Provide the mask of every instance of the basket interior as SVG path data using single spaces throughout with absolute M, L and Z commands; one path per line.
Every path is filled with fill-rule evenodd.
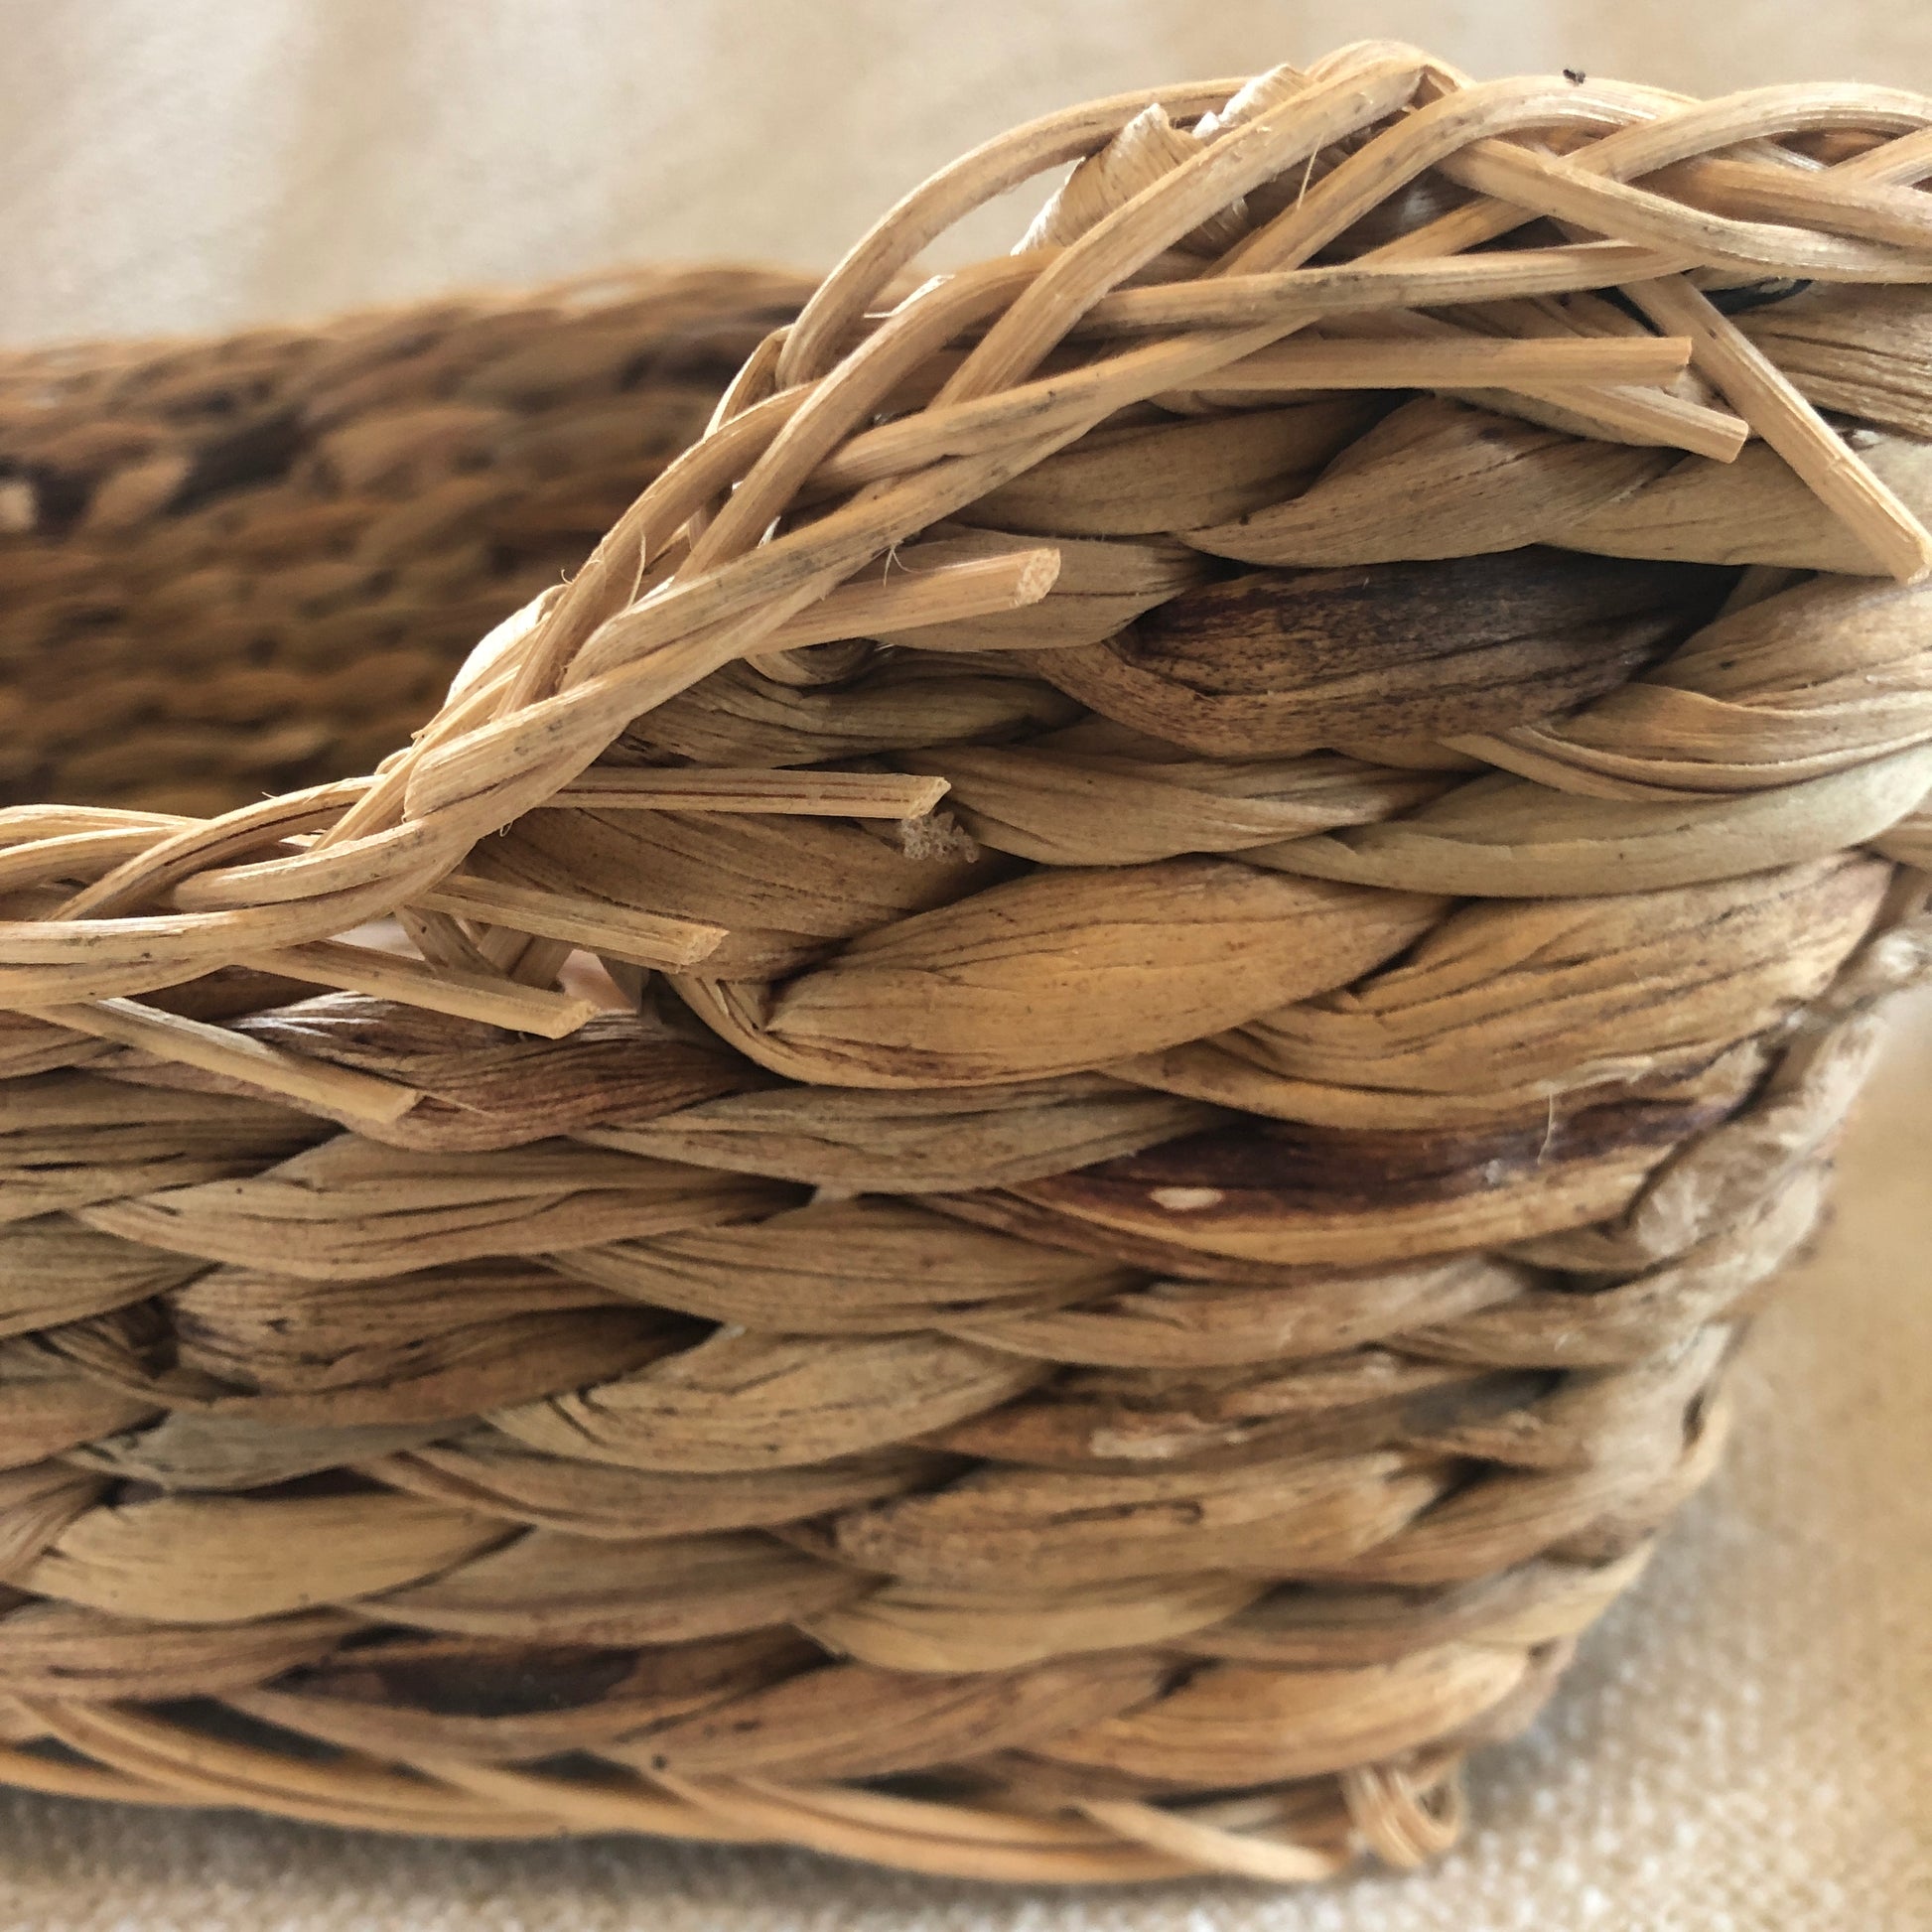
M 571 572 L 664 463 L 698 436 L 727 381 L 766 332 L 793 316 L 812 285 L 778 271 L 722 266 L 636 272 L 543 292 L 476 297 L 207 341 L 88 345 L 0 355 L 0 803 L 100 803 L 208 817 L 274 793 L 368 770 L 433 715 L 463 655 L 515 609 Z

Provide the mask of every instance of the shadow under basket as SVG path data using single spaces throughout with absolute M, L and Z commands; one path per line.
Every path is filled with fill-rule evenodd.
M 21 703 L 16 779 L 97 773 L 96 799 L 0 810 L 0 1778 L 42 1790 L 447 1836 L 627 1831 L 806 1847 L 910 1869 L 1027 1881 L 1334 1873 L 1364 1855 L 1413 1865 L 1453 1840 L 1464 1755 L 1519 1731 L 1723 1445 L 1725 1364 L 1782 1263 L 1804 1244 L 1887 996 L 1924 971 L 1932 762 L 1932 104 L 1885 89 L 1780 87 L 1706 104 L 1591 78 L 1474 83 L 1409 47 L 1372 43 L 1297 69 L 1099 101 L 997 139 L 904 200 L 806 301 L 780 277 L 720 270 L 697 305 L 750 350 L 699 440 L 622 508 L 666 455 L 637 424 L 654 327 L 629 283 L 158 351 L 23 356 L 0 376 L 14 456 L 0 612 Z M 1073 162 L 1014 254 L 917 282 L 913 258 L 980 203 Z M 484 627 L 436 715 L 361 778 L 332 761 Z M 284 733 L 295 786 L 270 797 L 222 747 Z

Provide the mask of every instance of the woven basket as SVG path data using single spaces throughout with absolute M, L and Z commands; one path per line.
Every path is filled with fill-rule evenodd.
M 1932 822 L 1932 102 L 1874 87 L 1782 87 L 1707 103 L 1582 77 L 1474 83 L 1408 47 L 1371 44 L 1312 67 L 1097 101 L 992 142 L 904 200 L 742 367 L 699 443 L 648 487 L 566 584 L 553 551 L 642 440 L 609 381 L 631 337 L 558 308 L 431 311 L 349 333 L 357 392 L 447 424 L 603 384 L 544 450 L 453 481 L 444 441 L 355 423 L 300 461 L 208 445 L 256 483 L 196 514 L 200 458 L 128 425 L 110 372 L 61 392 L 72 441 L 99 397 L 106 483 L 30 502 L 76 525 L 29 560 L 141 558 L 110 642 L 30 659 L 35 769 L 121 795 L 303 765 L 363 731 L 234 755 L 206 726 L 372 718 L 499 592 L 551 583 L 472 653 L 435 720 L 375 768 L 201 818 L 146 802 L 0 812 L 7 1217 L 0 1229 L 0 1776 L 37 1789 L 439 1834 L 657 1833 L 805 1846 L 908 1868 L 1017 1879 L 1327 1875 L 1365 1853 L 1414 1864 L 1455 1835 L 1459 1760 L 1522 1727 L 1723 1444 L 1722 1370 L 1780 1264 L 1807 1239 L 1884 996 L 1922 972 Z M 981 202 L 1075 162 L 1015 254 L 904 289 L 914 255 Z M 256 599 L 276 610 L 273 701 L 198 710 L 201 650 L 249 656 Z M 254 338 L 145 367 L 318 366 L 328 341 Z

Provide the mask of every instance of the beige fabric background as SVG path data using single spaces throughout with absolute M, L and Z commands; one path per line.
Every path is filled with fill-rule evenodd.
M 1706 92 L 1778 79 L 1856 76 L 1932 90 L 1932 15 L 1906 0 L 0 0 L 0 342 L 231 327 L 480 282 L 531 280 L 632 259 L 741 254 L 822 265 L 902 189 L 967 145 L 1049 106 L 1142 82 L 1252 69 L 1374 32 L 1421 40 L 1479 74 L 1578 66 Z M 1477 1770 L 1472 1842 L 1431 1874 L 1290 1894 L 1234 1883 L 1030 1894 L 870 1873 L 808 1858 L 624 1842 L 476 1848 L 336 1834 L 225 1816 L 174 1816 L 11 1796 L 0 1799 L 0 1928 L 39 1932 L 1918 1932 L 1932 1923 L 1932 1222 L 1924 1150 L 1932 1124 L 1932 998 L 1920 998 L 1846 1157 L 1839 1223 L 1752 1346 L 1732 1461 L 1675 1533 L 1639 1592 L 1608 1619 L 1537 1731 Z M 998 249 L 1018 230 L 1006 210 L 960 244 Z

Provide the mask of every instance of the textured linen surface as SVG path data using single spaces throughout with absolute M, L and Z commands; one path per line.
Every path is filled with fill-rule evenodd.
M 1259 0 L 0 0 L 0 341 L 228 328 L 474 283 L 526 281 L 638 259 L 734 255 L 822 264 L 905 187 L 970 143 L 1049 106 L 1147 81 L 1252 69 L 1373 32 L 1416 38 L 1480 74 L 1577 66 L 1700 91 L 1839 73 L 1932 90 L 1932 15 L 1894 3 L 1608 0 L 1271 5 Z M 1643 1584 L 1601 1624 L 1538 1729 L 1475 1767 L 1469 1844 L 1432 1871 L 1288 1894 L 1233 1881 L 1021 1892 L 878 1873 L 803 1856 L 622 1841 L 472 1846 L 340 1834 L 223 1814 L 173 1814 L 0 1795 L 0 1929 L 42 1932 L 1921 1932 L 1932 1925 L 1932 996 L 1914 1001 L 1844 1158 L 1837 1223 L 1755 1337 L 1738 1375 L 1739 1425 L 1725 1472 L 1684 1515 Z M 960 252 L 1002 246 L 1016 229 L 1008 211 L 961 241 Z

